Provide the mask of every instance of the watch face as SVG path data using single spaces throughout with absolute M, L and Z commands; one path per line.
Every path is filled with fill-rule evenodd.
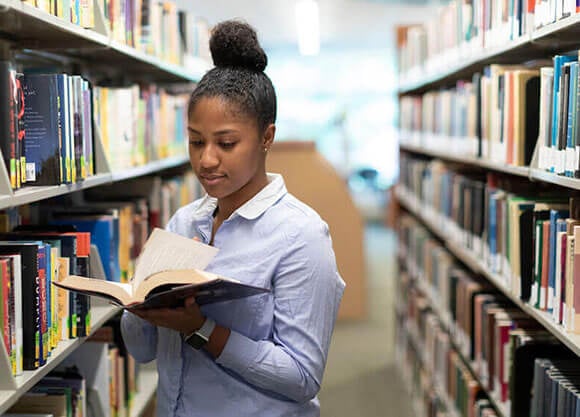
M 195 349 L 201 349 L 208 341 L 208 339 L 197 333 L 194 333 L 193 335 L 186 340 L 186 343 L 193 347 Z

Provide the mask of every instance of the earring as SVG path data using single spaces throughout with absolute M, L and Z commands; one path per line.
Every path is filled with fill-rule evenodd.
M 266 147 L 263 148 L 264 153 L 266 153 L 268 150 L 268 148 Z

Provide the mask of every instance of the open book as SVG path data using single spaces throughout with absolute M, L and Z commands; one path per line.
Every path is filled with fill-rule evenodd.
M 269 289 L 247 285 L 233 279 L 219 276 L 204 270 L 217 253 L 218 249 L 194 240 L 160 229 L 156 228 L 149 237 L 136 261 L 134 276 L 128 284 L 72 275 L 67 276 L 54 284 L 60 287 L 85 294 L 105 298 L 125 308 L 139 309 L 182 306 L 185 298 L 195 295 L 196 301 L 200 305 L 208 303 L 229 300 L 267 292 Z

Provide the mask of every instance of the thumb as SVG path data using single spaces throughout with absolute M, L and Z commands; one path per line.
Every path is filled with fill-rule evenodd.
M 186 298 L 184 305 L 185 307 L 186 308 L 190 307 L 196 303 L 195 297 L 193 296 Z

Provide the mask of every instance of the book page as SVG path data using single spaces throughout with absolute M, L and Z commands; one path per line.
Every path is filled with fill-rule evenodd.
M 158 272 L 169 270 L 186 269 L 193 269 L 204 270 L 218 252 L 217 248 L 205 244 L 162 229 L 156 228 L 150 236 L 136 262 L 134 277 L 132 283 L 134 289 L 149 276 Z

